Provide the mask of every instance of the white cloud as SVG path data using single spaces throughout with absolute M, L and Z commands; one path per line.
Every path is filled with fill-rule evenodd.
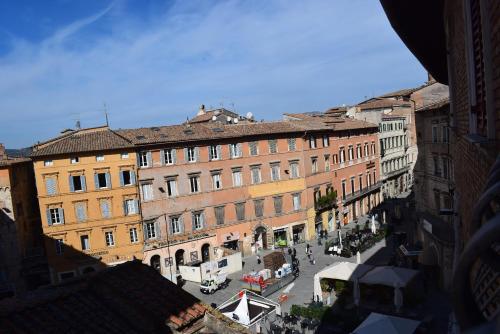
M 322 110 L 336 104 L 357 102 L 365 96 L 417 84 L 424 80 L 423 70 L 393 32 L 378 3 L 362 1 L 269 1 L 265 2 L 225 1 L 210 5 L 205 1 L 196 2 L 178 1 L 165 12 L 141 21 L 126 10 L 126 2 L 117 3 L 59 30 L 52 36 L 38 43 L 16 40 L 10 53 L 0 58 L 0 140 L 12 147 L 25 146 L 52 136 L 65 127 L 71 127 L 78 116 L 85 127 L 103 123 L 102 102 L 109 104 L 112 127 L 132 127 L 140 125 L 166 124 L 184 120 L 195 113 L 199 104 L 218 106 L 221 101 L 227 106 L 233 101 L 240 112 L 252 111 L 258 118 L 280 118 L 283 112 Z M 106 33 L 95 32 L 96 28 L 105 28 Z

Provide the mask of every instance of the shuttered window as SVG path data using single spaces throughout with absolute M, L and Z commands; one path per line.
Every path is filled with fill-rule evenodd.
M 297 162 L 293 162 L 291 163 L 290 164 L 290 178 L 298 178 L 299 176 L 299 164 Z
M 261 182 L 261 174 L 260 167 L 253 167 L 251 168 L 252 184 L 257 184 Z
M 217 225 L 222 225 L 224 224 L 225 214 L 225 208 L 224 206 L 220 206 L 214 208 L 216 220 Z
M 46 190 L 47 195 L 53 195 L 57 194 L 57 186 L 56 179 L 55 177 L 45 178 Z
M 274 206 L 276 215 L 282 214 L 282 196 L 277 196 L 273 198 L 274 200 Z
M 236 212 L 237 220 L 241 221 L 245 220 L 245 203 L 243 202 L 241 203 L 237 203 L 235 204 L 235 208 Z
M 250 155 L 253 156 L 257 156 L 259 154 L 258 147 L 258 142 L 254 141 L 253 142 L 249 142 L 249 147 Z
M 296 149 L 296 139 L 294 138 L 288 138 L 288 150 L 291 151 L 295 151 Z
M 470 0 L 470 20 L 471 38 L 472 58 L 473 63 L 471 67 L 474 73 L 471 73 L 474 83 L 474 99 L 472 99 L 471 108 L 472 113 L 475 114 L 476 120 L 476 127 L 477 133 L 483 136 L 487 136 L 487 124 L 486 101 L 485 72 L 483 54 L 483 41 L 481 17 L 481 0 Z
M 110 218 L 111 216 L 111 207 L 110 200 L 108 199 L 101 199 L 100 202 L 101 216 L 104 218 Z
M 79 203 L 75 203 L 75 211 L 78 223 L 79 222 L 83 222 L 87 220 L 87 206 L 85 202 L 77 202 Z
M 263 215 L 264 200 L 262 199 L 257 199 L 259 200 L 254 200 L 254 204 L 255 214 L 256 217 L 262 217 Z
M 230 156 L 232 158 L 238 158 L 242 156 L 242 154 L 241 143 L 238 143 L 234 144 L 229 144 Z
M 269 153 L 273 154 L 278 152 L 277 144 L 277 140 L 275 139 L 273 139 L 268 141 L 269 147 Z

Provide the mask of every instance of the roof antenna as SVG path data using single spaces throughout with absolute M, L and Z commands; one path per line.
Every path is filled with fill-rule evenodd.
M 234 102 L 231 102 L 230 104 L 232 108 L 232 110 L 235 114 L 236 112 L 235 106 Z

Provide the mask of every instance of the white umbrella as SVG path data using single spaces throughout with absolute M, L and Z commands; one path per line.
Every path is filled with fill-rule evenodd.
M 398 313 L 403 305 L 403 295 L 401 290 L 400 285 L 397 281 L 394 285 L 394 303 L 396 310 Z
M 361 255 L 359 251 L 357 251 L 356 258 L 356 262 L 357 264 L 361 264 Z
M 339 230 L 339 244 L 341 250 L 342 248 L 342 237 L 341 230 Z
M 354 285 L 353 294 L 354 304 L 357 306 L 359 306 L 360 300 L 360 294 L 359 279 L 356 277 L 354 280 Z
M 374 215 L 372 216 L 371 229 L 372 233 L 375 234 L 377 230 L 376 228 L 375 221 L 375 217 Z

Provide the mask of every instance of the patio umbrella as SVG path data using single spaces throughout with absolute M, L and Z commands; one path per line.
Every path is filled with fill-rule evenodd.
M 354 304 L 357 306 L 359 306 L 360 300 L 360 294 L 359 279 L 356 277 L 354 280 L 354 285 L 353 294 Z
M 371 229 L 372 233 L 375 234 L 377 230 L 376 228 L 375 221 L 375 217 L 374 215 L 372 216 Z
M 356 262 L 357 264 L 361 264 L 361 255 L 359 251 L 357 251 L 356 258 Z
M 340 249 L 342 249 L 342 235 L 340 229 L 339 231 L 339 241 Z
M 400 285 L 397 281 L 394 285 L 394 303 L 396 310 L 398 313 L 403 305 L 403 295 L 401 290 Z

